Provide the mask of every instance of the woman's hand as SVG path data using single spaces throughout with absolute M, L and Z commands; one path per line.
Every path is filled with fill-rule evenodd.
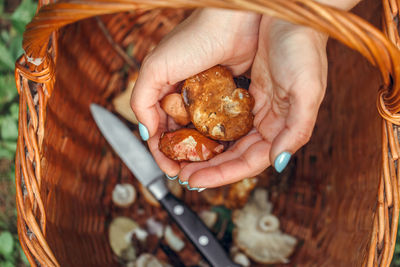
M 182 168 L 178 163 L 167 158 L 158 148 L 159 139 L 162 132 L 175 126 L 171 120 L 168 121 L 165 113 L 160 107 L 159 102 L 165 95 L 175 91 L 175 84 L 189 77 L 218 64 L 226 65 L 236 76 L 250 68 L 256 53 L 260 20 L 261 16 L 253 13 L 213 9 L 202 9 L 196 11 L 186 20 L 178 26 L 147 56 L 142 65 L 134 90 L 131 101 L 132 108 L 140 122 L 139 128 L 143 139 L 148 141 L 149 147 L 156 161 L 162 170 L 171 177 L 177 175 Z
M 259 174 L 273 162 L 277 171 L 282 171 L 289 160 L 291 155 L 309 140 L 317 117 L 319 107 L 325 92 L 327 72 L 326 45 L 327 37 L 309 28 L 295 25 L 279 20 L 264 16 L 261 21 L 258 46 L 251 72 L 251 78 L 250 93 L 255 97 L 255 106 L 252 112 L 255 114 L 254 129 L 246 136 L 237 141 L 230 149 L 206 162 L 190 163 L 183 168 L 179 176 L 182 181 L 189 181 L 190 187 L 213 187 L 230 183 Z
M 272 164 L 279 173 L 285 168 L 292 154 L 309 140 L 317 117 L 319 107 L 325 93 L 327 70 L 326 47 L 327 36 L 305 27 L 295 25 L 270 17 L 235 11 L 205 9 L 196 12 L 169 34 L 146 59 L 142 66 L 132 97 L 132 107 L 140 122 L 139 128 L 143 139 L 148 141 L 149 147 L 161 169 L 171 177 L 179 174 L 180 182 L 189 183 L 189 188 L 214 187 L 235 182 L 244 178 L 255 176 Z M 179 164 L 165 157 L 158 149 L 158 144 L 161 133 L 176 126 L 160 108 L 158 103 L 164 95 L 174 91 L 176 83 L 218 64 L 224 65 L 232 70 L 234 75 L 242 74 L 251 67 L 251 78 L 250 93 L 255 97 L 254 118 L 254 128 L 226 151 L 206 162 Z M 340 0 L 335 3 L 336 7 L 349 9 L 359 0 Z

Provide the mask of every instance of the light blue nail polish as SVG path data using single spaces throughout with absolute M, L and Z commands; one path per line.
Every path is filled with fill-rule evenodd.
M 145 126 L 139 122 L 138 127 L 139 125 L 139 132 L 141 137 L 143 141 L 147 141 L 149 138 L 149 133 L 146 127 L 147 126 Z
M 167 174 L 164 175 L 170 180 L 175 180 L 178 176 L 178 175 L 171 177 Z
M 199 187 L 198 192 L 201 192 L 205 190 L 207 188 L 200 188 Z
M 187 181 L 183 182 L 178 178 L 178 180 L 179 184 L 183 185 L 187 185 L 189 183 Z
M 275 160 L 274 165 L 276 171 L 280 173 L 285 169 L 291 157 L 291 154 L 288 152 L 281 152 L 283 153 L 279 154 Z
M 188 185 L 187 184 L 187 189 L 191 191 L 195 191 L 199 190 L 199 188 L 193 187 L 193 188 Z

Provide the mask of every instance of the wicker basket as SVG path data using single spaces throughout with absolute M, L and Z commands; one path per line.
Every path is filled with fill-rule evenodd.
M 281 193 L 272 195 L 274 211 L 280 218 L 283 230 L 297 237 L 301 242 L 290 263 L 297 266 L 389 266 L 393 254 L 397 231 L 399 208 L 399 174 L 398 161 L 400 150 L 398 135 L 400 120 L 400 60 L 398 27 L 400 0 L 363 1 L 354 11 L 376 25 L 383 24 L 383 33 L 355 15 L 319 5 L 311 0 L 195 0 L 171 0 L 59 1 L 39 0 L 39 9 L 32 22 L 27 26 L 23 44 L 26 54 L 17 61 L 15 76 L 20 97 L 19 134 L 16 158 L 16 179 L 19 237 L 23 248 L 32 266 L 117 266 L 117 262 L 110 249 L 107 238 L 107 225 L 115 210 L 111 207 L 110 190 L 126 169 L 106 144 L 91 118 L 88 107 L 92 101 L 112 109 L 110 99 L 124 88 L 126 66 L 135 69 L 150 49 L 169 31 L 187 15 L 186 9 L 208 6 L 255 11 L 325 31 L 355 52 L 334 41 L 328 44 L 329 70 L 328 89 L 311 142 L 294 156 L 295 167 L 280 177 Z M 188 204 L 198 203 L 198 193 L 186 193 L 185 200 Z M 133 43 L 133 57 L 128 59 L 121 49 Z M 146 215 L 159 212 L 159 208 L 145 206 Z M 384 15 L 380 19 L 381 8 Z M 380 74 L 370 63 L 378 68 Z

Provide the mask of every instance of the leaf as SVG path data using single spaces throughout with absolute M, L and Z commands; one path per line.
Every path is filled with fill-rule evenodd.
M 6 261 L 0 261 L 0 267 L 15 267 L 15 266 L 12 262 Z
M 0 36 L 3 43 L 8 43 L 10 39 L 10 36 L 8 31 L 3 29 L 0 33 Z
M 22 47 L 22 42 L 23 38 L 21 34 L 18 34 L 17 36 L 11 39 L 9 49 L 14 60 L 14 61 L 18 60 L 16 59 L 21 56 L 24 52 L 23 48 Z
M 3 267 L 15 267 L 14 263 L 9 261 L 5 261 L 7 262 L 0 262 L 0 266 Z
M 3 147 L 2 143 L 0 143 L 0 159 L 4 158 L 7 159 L 13 159 L 15 154 L 15 151 L 11 151 Z
M 1 137 L 3 140 L 14 141 L 14 143 L 18 136 L 18 131 L 17 122 L 14 118 L 9 115 L 8 115 L 4 117 L 1 123 Z M 6 146 L 8 146 L 8 143 L 5 143 Z
M 19 246 L 19 250 L 20 258 L 23 263 L 28 266 L 30 266 L 30 264 L 22 248 L 20 247 L 22 246 Z
M 17 144 L 17 143 L 18 142 L 14 141 L 7 140 L 3 142 L 3 144 L 4 148 L 14 153 L 15 153 Z
M 6 257 L 12 254 L 13 253 L 14 245 L 14 239 L 11 233 L 7 231 L 3 231 L 5 232 L 0 233 L 0 254 Z
M 2 65 L 2 66 L 10 71 L 13 71 L 15 66 L 15 63 L 12 54 L 3 43 L 0 43 L 0 65 Z
M 37 4 L 34 1 L 30 0 L 23 0 L 21 3 L 14 12 L 11 17 L 11 20 L 12 24 L 17 31 L 21 34 L 24 32 L 26 24 L 30 22 L 36 11 Z
M 19 116 L 19 107 L 18 103 L 13 103 L 10 107 L 9 112 L 10 116 L 15 120 L 17 121 Z
M 0 112 L 3 108 L 4 104 L 8 103 L 14 99 L 17 95 L 18 93 L 16 88 L 14 75 L 10 74 L 8 75 L 0 75 Z
M 4 0 L 0 0 L 0 15 L 3 15 L 4 11 Z

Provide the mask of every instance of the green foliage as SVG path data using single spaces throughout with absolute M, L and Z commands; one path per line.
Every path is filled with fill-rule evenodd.
M 18 100 L 18 95 L 16 87 L 14 74 L 15 62 L 24 52 L 22 46 L 23 33 L 25 29 L 26 24 L 30 22 L 36 11 L 37 5 L 35 0 L 0 0 L 0 89 L 0 195 L 0 267 L 29 266 L 29 263 L 18 241 L 16 225 L 15 192 L 15 188 L 14 179 L 15 173 L 13 160 L 15 156 L 16 146 L 18 134 L 18 113 L 19 109 Z M 7 10 L 11 6 L 15 6 L 16 2 L 20 4 L 12 11 Z
M 213 208 L 212 206 L 212 211 L 216 212 L 218 215 L 218 219 L 215 225 L 213 230 L 217 233 L 217 235 L 221 237 L 221 240 L 222 244 L 230 244 L 232 241 L 232 233 L 234 226 L 233 222 L 232 221 L 232 211 L 224 206 L 214 206 Z
M 7 231 L 3 231 L 5 232 L 0 233 L 0 255 L 4 256 L 6 258 L 10 256 L 13 252 L 14 248 L 14 239 L 11 233 Z
M 18 134 L 18 96 L 15 84 L 14 71 L 16 59 L 23 54 L 22 44 L 23 34 L 26 25 L 32 18 L 36 11 L 37 5 L 34 0 L 23 0 L 17 8 L 10 14 L 4 12 L 6 0 L 0 0 L 0 17 L 8 19 L 6 24 L 0 28 L 0 158 L 13 159 L 16 148 L 16 142 Z
M 24 32 L 26 24 L 30 22 L 36 11 L 37 4 L 34 1 L 30 0 L 22 0 L 22 2 L 21 3 L 13 13 L 11 17 L 11 21 L 13 26 L 20 34 L 21 36 L 23 32 Z

